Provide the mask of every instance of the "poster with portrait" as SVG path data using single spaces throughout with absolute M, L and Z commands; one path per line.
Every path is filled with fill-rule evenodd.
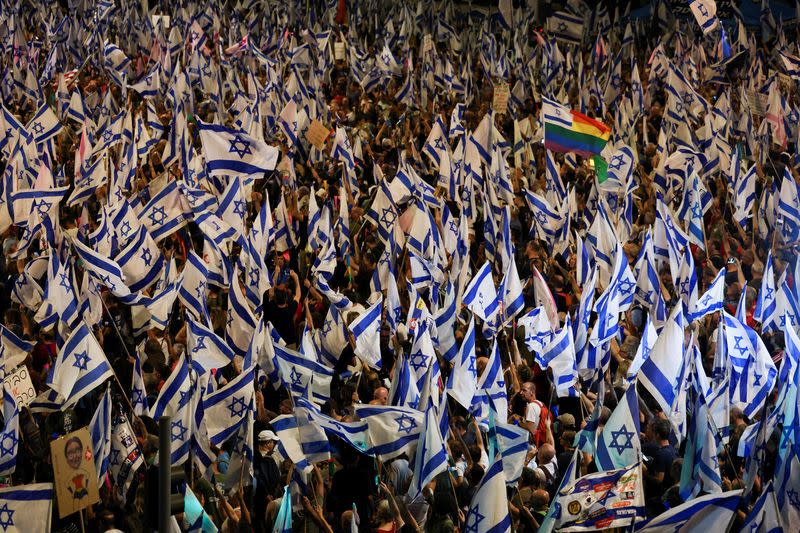
M 90 434 L 87 427 L 78 430 L 51 442 L 51 455 L 54 473 L 57 502 L 60 516 L 62 518 L 100 501 L 95 465 Z

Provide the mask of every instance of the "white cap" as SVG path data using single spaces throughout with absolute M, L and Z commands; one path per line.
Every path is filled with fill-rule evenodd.
M 269 430 L 262 430 L 258 435 L 258 442 L 278 441 L 279 440 L 277 436 L 273 431 Z

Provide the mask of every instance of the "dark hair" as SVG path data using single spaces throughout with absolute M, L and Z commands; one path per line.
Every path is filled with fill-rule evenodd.
M 668 439 L 672 428 L 671 424 L 668 420 L 660 419 L 656 419 L 653 423 L 653 431 L 655 435 L 658 439 L 663 440 Z

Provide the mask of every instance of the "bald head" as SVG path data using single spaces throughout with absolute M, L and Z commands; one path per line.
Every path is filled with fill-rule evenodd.
M 387 388 L 383 387 L 378 387 L 374 392 L 372 401 L 369 403 L 372 405 L 380 405 L 384 406 L 388 405 L 388 396 L 389 392 Z
M 539 489 L 534 491 L 531 497 L 531 506 L 537 511 L 547 510 L 549 504 L 550 498 L 547 490 Z
M 539 449 L 537 455 L 537 462 L 540 466 L 547 464 L 552 461 L 555 456 L 555 451 L 554 446 L 548 443 L 543 443 Z

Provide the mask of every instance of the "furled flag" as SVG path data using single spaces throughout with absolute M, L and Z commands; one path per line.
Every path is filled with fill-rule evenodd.
M 122 502 L 125 502 L 128 490 L 139 468 L 144 465 L 144 457 L 138 445 L 136 437 L 126 417 L 121 415 L 112 422 L 111 451 L 109 462 L 109 472 L 115 492 Z
M 3 414 L 5 426 L 0 434 L 0 474 L 5 475 L 10 475 L 14 473 L 16 467 L 20 438 L 19 415 L 19 407 L 17 401 L 11 393 L 9 387 L 4 387 L 3 398 Z
M 108 469 L 109 464 L 108 459 L 111 452 L 111 434 L 112 430 L 111 421 L 112 408 L 110 388 L 107 388 L 89 424 L 89 429 L 92 440 L 92 445 L 94 453 L 94 459 L 96 470 L 98 477 L 98 481 L 102 482 Z
M 776 312 L 777 308 L 776 299 L 775 280 L 773 266 L 772 252 L 770 250 L 764 270 L 762 283 L 759 292 L 753 317 L 762 324 L 761 332 L 766 333 L 778 330 L 779 323 L 778 322 L 779 318 Z
M 356 345 L 354 350 L 355 354 L 370 366 L 374 368 L 381 368 L 381 362 L 380 337 L 381 319 L 383 308 L 383 299 L 382 297 L 362 313 L 350 324 L 348 328 L 355 338 Z
M 627 390 L 607 421 L 597 440 L 597 447 L 594 457 L 599 470 L 610 470 L 627 467 L 637 462 L 641 453 L 640 434 L 640 423 L 638 399 L 635 382 L 629 385 Z
M 47 384 L 64 398 L 65 405 L 73 405 L 84 396 L 96 388 L 106 379 L 112 377 L 114 373 L 101 346 L 84 322 L 79 327 L 75 329 L 61 348 L 54 364 L 47 378 Z
M 51 531 L 51 522 L 53 503 L 56 499 L 53 483 L 39 483 L 34 484 L 11 486 L 0 489 L 0 524 L 5 532 L 12 533 L 21 533 L 39 531 Z
M 439 473 L 446 471 L 448 466 L 447 455 L 433 405 L 428 405 L 425 414 L 425 431 L 420 433 L 415 455 L 412 480 L 408 494 L 413 499 L 419 495 L 427 484 L 431 482 Z
M 610 128 L 606 125 L 581 113 L 569 109 L 554 100 L 543 97 L 542 116 L 545 131 L 544 136 L 546 149 L 558 152 L 574 152 L 588 157 L 600 153 L 606 145 L 610 135 Z
M 472 401 L 477 389 L 477 377 L 475 347 L 475 329 L 474 318 L 471 318 L 467 331 L 463 338 L 461 347 L 455 361 L 455 365 L 452 370 L 448 378 L 446 389 L 449 395 L 461 405 L 468 410 L 472 404 Z
M 272 533 L 292 533 L 292 496 L 289 490 L 289 485 L 285 485 L 284 491 L 272 531 Z

